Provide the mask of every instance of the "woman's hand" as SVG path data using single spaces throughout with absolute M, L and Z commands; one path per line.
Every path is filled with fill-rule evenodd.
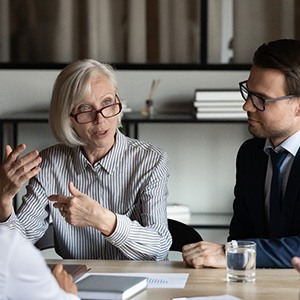
M 96 201 L 85 194 L 80 192 L 74 185 L 71 181 L 69 184 L 69 190 L 72 196 L 57 195 L 53 195 L 49 196 L 49 200 L 55 202 L 54 207 L 59 209 L 61 214 L 69 224 L 80 227 L 85 227 L 90 226 L 95 228 L 102 232 L 103 234 L 108 236 L 115 230 L 116 224 L 116 215 L 109 210 L 103 207 Z
M 38 151 L 34 150 L 30 152 L 22 157 L 18 156 L 27 149 L 25 144 L 20 144 L 13 150 L 10 145 L 6 145 L 5 150 L 5 157 L 2 164 L 0 168 L 0 222 L 4 222 L 8 219 L 12 212 L 12 203 L 15 196 L 26 182 L 40 172 L 40 167 L 38 166 L 42 160 L 39 155 Z

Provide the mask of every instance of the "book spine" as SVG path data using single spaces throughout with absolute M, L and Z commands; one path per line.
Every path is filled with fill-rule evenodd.
M 228 120 L 232 119 L 233 120 L 245 120 L 247 119 L 247 115 L 246 112 L 205 112 L 199 112 L 199 111 L 195 113 L 196 117 L 196 118 L 206 120 L 214 119 L 218 119 L 222 120 L 223 119 Z
M 195 93 L 195 100 L 197 101 L 201 100 L 220 101 L 229 101 L 227 100 L 234 101 L 241 101 L 242 98 L 239 91 L 200 91 L 196 90 Z
M 223 107 L 219 106 L 221 107 L 196 107 L 196 110 L 200 112 L 243 112 L 243 110 L 242 106 L 232 107 Z
M 196 107 L 242 107 L 244 103 L 244 101 L 225 101 L 206 101 L 202 100 L 204 101 L 194 101 L 193 104 Z

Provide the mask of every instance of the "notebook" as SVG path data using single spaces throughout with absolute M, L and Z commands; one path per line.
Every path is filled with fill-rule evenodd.
M 67 273 L 73 276 L 73 281 L 75 282 L 80 278 L 89 270 L 86 265 L 82 264 L 64 264 L 63 266 Z M 54 268 L 55 264 L 48 264 L 48 266 L 51 270 Z
M 147 286 L 147 277 L 128 276 L 112 275 L 104 275 L 90 275 L 81 280 L 77 282 L 78 292 L 78 296 L 82 299 L 120 299 L 124 300 L 130 298 L 144 290 Z

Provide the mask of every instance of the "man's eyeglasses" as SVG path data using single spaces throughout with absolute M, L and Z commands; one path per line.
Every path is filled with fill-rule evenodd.
M 98 110 L 93 110 L 82 112 L 81 112 L 74 114 L 70 114 L 70 116 L 74 118 L 76 122 L 80 124 L 84 124 L 89 123 L 95 121 L 96 118 L 99 113 L 105 118 L 109 118 L 113 117 L 117 115 L 121 112 L 122 108 L 122 106 L 120 102 L 119 102 L 104 107 Z M 118 96 L 115 97 L 118 98 Z
M 289 95 L 281 97 L 265 99 L 255 93 L 252 92 L 248 90 L 248 89 L 246 86 L 247 80 L 246 80 L 239 83 L 240 91 L 241 95 L 246 102 L 249 98 L 256 109 L 260 111 L 264 111 L 265 109 L 265 103 L 291 99 L 297 97 L 296 95 Z

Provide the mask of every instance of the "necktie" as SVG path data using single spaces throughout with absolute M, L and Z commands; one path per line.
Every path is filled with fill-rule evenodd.
M 280 237 L 280 217 L 282 201 L 282 185 L 280 173 L 280 167 L 282 164 L 288 153 L 285 149 L 283 152 L 278 153 L 271 149 L 270 153 L 270 157 L 272 162 L 273 175 L 272 176 L 270 196 L 270 237 Z

